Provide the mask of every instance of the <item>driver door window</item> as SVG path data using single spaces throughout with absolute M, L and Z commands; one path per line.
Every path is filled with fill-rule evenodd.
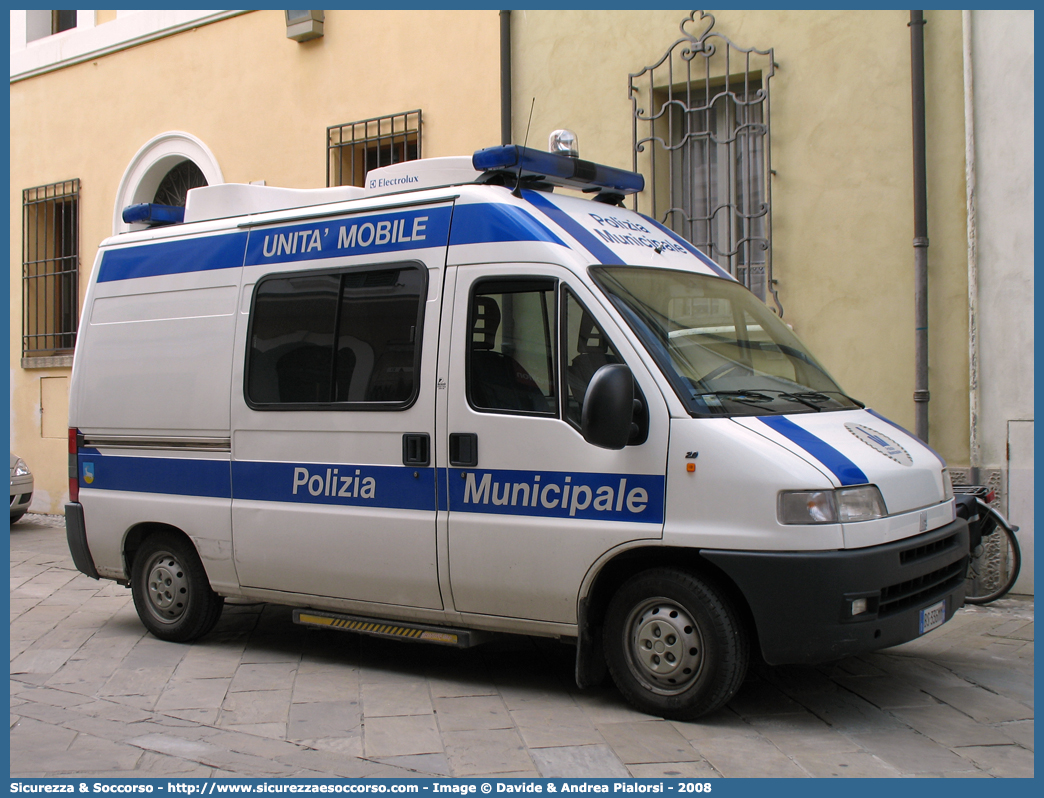
M 468 401 L 475 410 L 514 413 L 557 415 L 557 396 L 554 375 L 554 334 L 555 282 L 547 280 L 480 281 L 473 290 L 469 310 L 468 341 Z
M 563 312 L 562 327 L 564 335 L 563 346 L 564 384 L 568 385 L 565 398 L 565 419 L 580 429 L 583 403 L 589 383 L 596 371 L 604 365 L 623 362 L 616 351 L 593 317 L 567 288 L 563 293 Z

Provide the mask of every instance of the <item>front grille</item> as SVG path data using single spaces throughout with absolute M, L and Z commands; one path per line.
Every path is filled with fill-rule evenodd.
M 900 553 L 900 563 L 904 565 L 933 556 L 952 547 L 958 541 L 958 536 L 954 534 L 936 541 L 904 551 Z
M 882 591 L 878 617 L 884 617 L 895 614 L 911 607 L 929 602 L 932 598 L 940 596 L 955 588 L 963 581 L 967 568 L 967 557 L 928 574 L 886 588 Z

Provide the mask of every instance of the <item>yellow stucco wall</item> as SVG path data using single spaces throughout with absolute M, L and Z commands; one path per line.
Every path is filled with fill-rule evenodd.
M 911 84 L 909 11 L 715 11 L 715 30 L 743 48 L 774 49 L 778 68 L 771 82 L 771 114 L 774 271 L 785 318 L 848 392 L 910 430 L 914 425 L 914 280 Z M 578 133 L 581 158 L 631 169 L 632 130 L 627 76 L 657 62 L 680 36 L 679 24 L 688 14 L 678 11 L 520 11 L 512 13 L 513 139 L 521 144 L 534 98 L 529 144 L 543 149 L 550 131 L 564 126 Z M 925 11 L 925 30 L 928 162 L 930 442 L 952 465 L 968 463 L 967 261 L 961 29 L 961 12 Z
M 327 11 L 323 38 L 300 44 L 287 38 L 282 10 L 246 14 L 11 84 L 10 290 L 11 294 L 11 446 L 33 469 L 37 490 L 33 511 L 61 512 L 67 491 L 65 439 L 41 437 L 41 395 L 54 396 L 56 383 L 40 380 L 68 376 L 69 369 L 21 369 L 21 190 L 72 178 L 80 178 L 81 298 L 99 241 L 111 234 L 114 204 L 121 178 L 139 148 L 155 136 L 171 130 L 188 132 L 208 145 L 228 182 L 266 181 L 268 185 L 308 188 L 326 185 L 326 126 L 417 109 L 423 112 L 423 154 L 427 157 L 463 154 L 500 142 L 499 19 L 496 11 Z

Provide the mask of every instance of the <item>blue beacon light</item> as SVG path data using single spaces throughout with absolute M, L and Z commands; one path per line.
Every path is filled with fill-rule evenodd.
M 568 156 L 555 154 L 516 145 L 502 145 L 477 150 L 472 157 L 472 166 L 480 172 L 499 172 L 520 174 L 523 179 L 530 178 L 556 186 L 586 191 L 596 191 L 626 195 L 641 192 L 645 186 L 644 176 L 634 172 L 598 164 Z
M 125 223 L 142 223 L 154 226 L 182 223 L 184 219 L 185 207 L 171 206 L 154 203 L 142 203 L 125 207 L 122 212 L 122 218 Z

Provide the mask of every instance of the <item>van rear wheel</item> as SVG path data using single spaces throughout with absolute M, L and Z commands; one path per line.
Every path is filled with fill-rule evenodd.
M 717 710 L 733 697 L 743 683 L 749 658 L 749 643 L 745 629 L 727 597 L 712 584 L 686 571 L 664 568 L 640 573 L 624 584 L 610 602 L 606 615 L 604 636 L 605 654 L 613 679 L 626 699 L 642 711 L 672 719 L 690 720 Z
M 133 600 L 139 617 L 148 630 L 159 639 L 175 642 L 188 642 L 204 635 L 212 629 L 221 615 L 224 599 L 213 592 L 205 571 L 193 545 L 184 537 L 166 531 L 149 536 L 142 544 L 134 557 L 131 582 Z

